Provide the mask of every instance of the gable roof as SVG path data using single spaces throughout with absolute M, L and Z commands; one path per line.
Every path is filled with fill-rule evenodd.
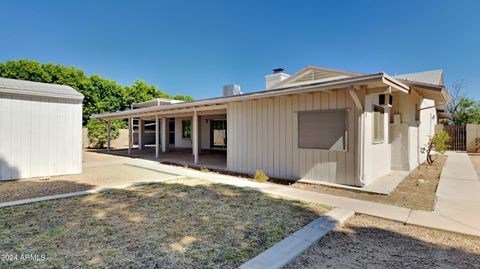
M 416 82 L 424 83 L 433 85 L 444 86 L 443 71 L 444 70 L 439 69 L 438 70 L 434 70 L 419 72 L 406 74 L 398 75 L 394 76 L 395 78 L 409 81 Z
M 346 78 L 360 76 L 364 74 L 350 72 L 346 71 L 327 68 L 314 66 L 307 66 L 294 74 L 288 78 L 273 86 L 272 88 L 281 88 L 291 86 L 297 86 L 319 82 L 323 82 L 336 80 Z
M 82 100 L 84 96 L 80 93 L 71 87 L 66 85 L 62 85 L 49 83 L 45 83 L 29 81 L 13 79 L 5 78 L 0 78 L 0 93 L 19 94 L 24 95 L 37 96 L 52 97 L 61 98 Z

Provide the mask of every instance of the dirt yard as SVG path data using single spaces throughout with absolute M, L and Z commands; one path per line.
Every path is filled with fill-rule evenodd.
M 474 154 L 469 154 L 470 159 L 472 162 L 474 166 L 476 172 L 479 177 L 480 177 L 480 154 L 478 153 L 472 153 Z
M 75 175 L 56 176 L 46 179 L 29 179 L 13 181 L 0 182 L 0 202 L 4 202 L 30 198 L 40 197 L 50 195 L 81 191 L 97 188 L 111 187 L 128 183 L 172 177 L 172 175 L 162 173 L 125 164 L 110 165 L 95 167 L 89 167 L 83 168 L 83 173 Z
M 392 221 L 361 215 L 357 215 L 344 226 L 324 238 L 315 246 L 310 249 L 286 267 L 290 269 L 297 268 L 480 268 L 480 238 L 468 236 L 408 225 Z
M 384 203 L 419 210 L 433 210 L 436 189 L 438 184 L 441 171 L 447 157 L 446 155 L 438 156 L 437 154 L 435 161 L 432 166 L 425 164 L 423 164 L 413 171 L 403 180 L 391 194 L 387 195 L 375 194 L 352 190 L 331 187 L 319 185 L 298 182 L 291 185 L 293 187 L 335 195 L 381 203 Z
M 36 261 L 0 261 L 0 267 L 59 268 L 234 268 L 265 250 L 274 244 L 326 212 L 326 207 L 275 198 L 262 193 L 193 179 L 148 185 L 74 198 L 55 200 L 10 208 L 0 209 L 0 255 L 17 255 L 28 254 L 46 258 Z

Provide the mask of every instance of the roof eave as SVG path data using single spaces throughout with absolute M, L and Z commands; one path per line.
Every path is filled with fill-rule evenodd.
M 173 104 L 169 105 L 148 107 L 138 109 L 102 114 L 95 114 L 91 115 L 91 118 L 105 119 L 122 118 L 127 118 L 139 114 L 179 109 L 184 108 L 205 106 L 222 104 L 230 102 L 240 101 L 252 99 L 278 96 L 283 95 L 301 93 L 322 90 L 329 90 L 331 89 L 347 87 L 351 85 L 364 85 L 370 83 L 368 82 L 380 81 L 384 82 L 385 74 L 383 73 L 379 73 L 362 76 L 342 79 L 320 83 L 314 83 L 306 85 L 281 88 L 270 90 L 248 93 L 240 95 L 224 97 L 220 97 L 200 100 Z M 403 90 L 408 92 L 400 82 L 400 84 L 390 78 L 386 79 L 390 81 L 388 85 L 392 84 L 397 88 L 402 88 Z

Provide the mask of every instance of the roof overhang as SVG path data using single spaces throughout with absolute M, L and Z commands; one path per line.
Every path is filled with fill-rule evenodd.
M 444 86 L 439 85 L 435 85 L 418 82 L 402 81 L 404 82 L 414 89 L 421 96 L 426 99 L 434 100 L 437 106 L 447 104 L 451 97 L 450 95 Z
M 173 104 L 160 106 L 148 107 L 137 109 L 111 113 L 101 114 L 94 114 L 90 118 L 105 119 L 121 119 L 146 115 L 165 114 L 179 110 L 205 110 L 209 106 L 217 106 L 231 102 L 248 100 L 286 95 L 319 91 L 326 91 L 335 89 L 369 85 L 378 86 L 390 86 L 399 91 L 406 93 L 410 92 L 409 86 L 383 73 L 373 74 L 361 76 L 346 78 L 330 81 L 298 86 L 282 88 L 278 88 L 270 90 L 247 93 L 239 95 L 214 98 Z

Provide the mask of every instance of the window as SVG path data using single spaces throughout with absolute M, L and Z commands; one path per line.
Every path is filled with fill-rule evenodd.
M 306 149 L 344 150 L 346 150 L 347 138 L 347 111 L 344 109 L 334 110 L 308 111 L 298 113 L 298 147 Z
M 227 144 L 227 121 L 225 120 L 221 120 L 211 119 L 210 122 L 210 142 L 211 148 L 226 148 Z
M 182 138 L 187 139 L 191 139 L 191 120 L 183 120 L 182 123 Z
M 373 143 L 383 143 L 384 141 L 384 114 L 385 110 L 383 106 L 373 105 Z

